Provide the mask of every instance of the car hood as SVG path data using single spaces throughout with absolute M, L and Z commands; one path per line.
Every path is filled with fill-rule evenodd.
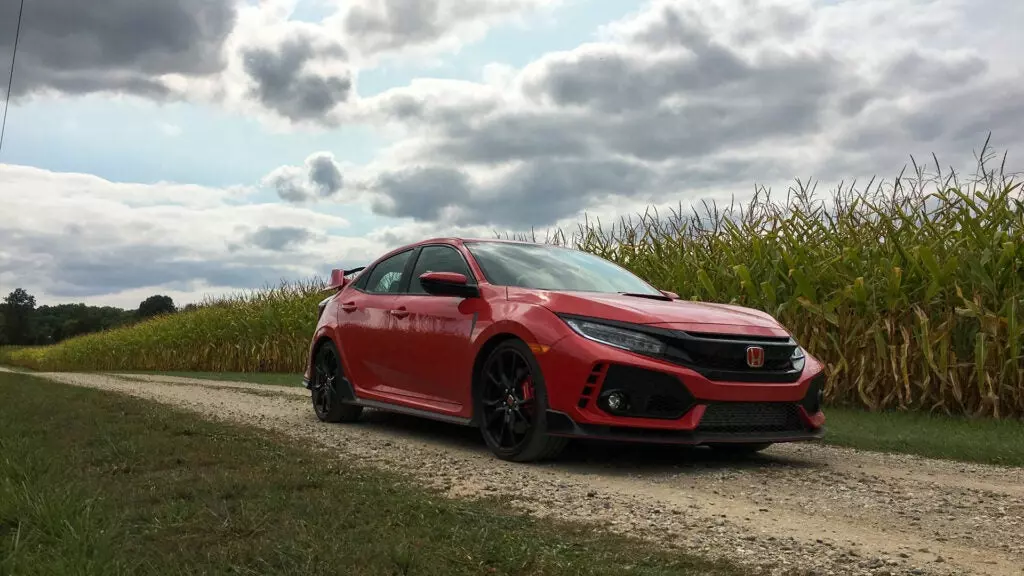
M 509 299 L 519 301 L 530 302 L 543 306 L 556 313 L 568 314 L 684 330 L 711 331 L 738 334 L 785 336 L 790 335 L 771 315 L 759 310 L 733 305 L 681 300 L 665 301 L 639 297 L 604 293 L 547 291 L 509 288 Z

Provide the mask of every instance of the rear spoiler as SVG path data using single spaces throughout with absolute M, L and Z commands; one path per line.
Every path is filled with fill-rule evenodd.
M 339 290 L 345 287 L 349 281 L 348 276 L 359 272 L 365 269 L 367 266 L 362 266 L 347 270 L 341 269 L 332 269 L 330 280 L 326 289 L 331 290 Z

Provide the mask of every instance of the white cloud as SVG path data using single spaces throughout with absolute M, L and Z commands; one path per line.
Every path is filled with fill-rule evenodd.
M 23 286 L 43 301 L 87 300 L 105 294 L 123 294 L 125 307 L 137 305 L 130 300 L 143 292 L 169 291 L 197 296 L 214 288 L 254 288 L 286 278 L 297 279 L 323 274 L 343 262 L 363 262 L 380 251 L 380 245 L 366 238 L 338 236 L 337 230 L 350 226 L 346 219 L 280 203 L 253 203 L 250 188 L 215 188 L 167 183 L 147 184 L 114 183 L 91 175 L 52 172 L 31 167 L 0 165 L 0 283 L 5 287 Z

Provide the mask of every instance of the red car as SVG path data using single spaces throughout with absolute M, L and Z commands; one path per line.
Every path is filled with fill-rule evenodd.
M 445 238 L 422 241 L 393 250 L 365 268 L 332 272 L 331 288 L 338 291 L 321 302 L 304 377 L 318 419 L 329 422 L 357 421 L 364 406 L 479 427 L 487 446 L 501 459 L 526 462 L 555 456 L 570 438 L 582 438 L 705 445 L 728 450 L 757 451 L 773 443 L 819 439 L 823 434 L 823 365 L 800 347 L 786 329 L 765 312 L 738 306 L 688 301 L 654 287 L 632 273 L 598 256 L 564 247 L 523 242 Z

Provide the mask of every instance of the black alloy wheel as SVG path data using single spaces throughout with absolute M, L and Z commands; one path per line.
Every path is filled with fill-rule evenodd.
M 527 345 L 519 340 L 507 340 L 496 347 L 484 362 L 476 389 L 476 412 L 479 416 L 479 424 L 486 443 L 493 453 L 501 459 L 523 462 L 554 457 L 567 444 L 567 439 L 547 435 L 545 414 L 548 406 L 545 384 L 538 365 Z
M 311 386 L 311 398 L 316 415 L 323 422 L 349 422 L 357 420 L 362 411 L 362 407 L 346 403 L 340 392 L 339 386 L 345 379 L 339 354 L 333 342 L 328 341 L 320 347 L 315 358 L 313 376 Z

